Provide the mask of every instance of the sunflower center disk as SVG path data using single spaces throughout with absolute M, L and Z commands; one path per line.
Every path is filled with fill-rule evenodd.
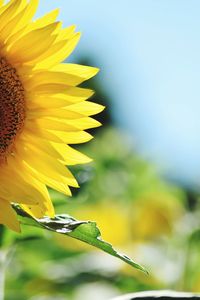
M 11 153 L 14 146 L 14 142 L 17 136 L 23 128 L 25 117 L 25 102 L 24 89 L 19 77 L 17 74 L 16 69 L 11 66 L 6 60 L 5 58 L 0 57 L 0 164 L 6 161 L 6 158 L 9 153 Z

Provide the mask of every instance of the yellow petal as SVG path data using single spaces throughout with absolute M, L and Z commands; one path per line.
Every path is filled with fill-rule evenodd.
M 53 206 L 51 200 L 50 202 L 49 200 L 47 209 L 42 209 L 42 207 L 41 206 L 31 205 L 20 205 L 27 213 L 35 218 L 43 218 L 45 216 L 49 216 L 50 218 L 54 218 L 55 216 L 55 214 Z
M 28 213 L 30 215 L 35 218 L 43 218 L 45 215 L 45 210 L 40 206 L 23 205 L 20 205 L 22 209 Z
M 28 98 L 27 101 L 27 105 L 28 109 L 32 109 L 43 108 L 48 109 L 64 107 L 72 103 L 70 102 L 65 99 L 64 99 L 57 97 L 42 95 L 39 96 L 39 95 L 34 94 Z
M 35 76 L 30 79 L 29 80 L 26 84 L 26 89 L 29 90 L 30 90 L 39 85 L 46 84 L 54 84 L 59 83 L 57 84 L 62 84 L 70 86 L 75 86 L 83 82 L 85 80 L 80 77 L 73 75 L 61 72 L 51 71 L 42 71 L 44 72 L 39 72 L 35 74 Z
M 80 129 L 75 126 L 73 126 L 67 123 L 68 122 L 61 121 L 57 119 L 44 118 L 42 119 L 37 119 L 35 122 L 42 128 L 44 128 L 50 130 L 67 131 L 71 132 L 80 131 Z
M 4 26 L 9 23 L 12 18 L 24 7 L 25 3 L 25 1 L 23 0 L 16 0 L 9 3 L 4 7 L 1 8 L 0 13 L 0 32 Z
M 27 163 L 34 169 L 45 176 L 50 178 L 58 182 L 69 185 L 69 186 L 78 187 L 78 185 L 76 181 L 70 171 L 59 162 L 57 161 L 47 154 L 40 149 L 39 149 L 34 146 L 30 144 L 26 146 L 26 149 L 21 149 L 20 154 L 23 158 L 26 163 Z
M 84 131 L 72 132 L 61 132 L 53 130 L 48 130 L 48 132 L 52 133 L 61 140 L 65 143 L 70 144 L 77 144 L 84 143 L 89 141 L 94 137 L 88 133 Z
M 10 36 L 11 35 L 14 33 L 15 29 L 22 19 L 25 11 L 25 9 L 23 10 L 17 14 L 18 15 L 14 17 L 14 18 L 10 20 L 10 22 L 3 27 L 0 33 L 1 40 L 4 40 L 4 44 Z M 6 44 L 8 45 L 7 42 Z
M 33 133 L 36 133 L 37 135 L 38 136 L 42 138 L 43 139 L 47 139 L 45 140 L 52 141 L 58 143 L 63 143 L 63 140 L 57 136 L 57 135 L 52 132 L 52 131 L 41 128 L 37 131 L 35 129 Z
M 76 67 L 79 65 L 72 65 L 64 64 L 60 64 L 52 70 L 50 71 L 42 71 L 35 73 L 35 75 L 29 79 L 26 84 L 26 90 L 30 90 L 39 85 L 48 84 L 56 84 L 56 83 L 60 84 L 64 84 L 70 86 L 75 86 L 92 77 L 98 72 L 98 69 L 88 67 L 80 66 L 80 68 Z
M 57 41 L 67 40 L 71 39 L 74 35 L 74 30 L 75 32 L 76 26 L 74 25 L 72 25 L 66 28 L 62 29 L 61 29 L 56 40 Z
M 69 119 L 75 119 L 83 117 L 84 116 L 78 113 L 79 112 L 74 112 L 66 109 L 62 109 L 62 108 L 60 109 L 33 109 L 29 111 L 27 115 L 27 119 L 37 119 L 43 117 L 56 117 L 62 119 L 64 118 Z
M 53 95 L 60 98 L 65 99 L 70 102 L 75 103 L 83 101 L 91 97 L 94 93 L 94 91 L 92 90 L 78 87 L 74 87 L 60 84 L 48 84 L 44 85 L 40 85 L 36 87 L 32 93 L 39 96 L 45 96 L 43 95 L 49 96 L 53 96 Z M 28 95 L 31 92 L 27 92 Z M 29 98 L 29 96 L 26 97 Z
M 47 117 L 64 119 L 68 120 L 73 119 L 79 119 L 85 116 L 89 116 L 94 115 L 100 112 L 104 109 L 104 106 L 92 102 L 86 101 L 80 103 L 71 105 L 69 106 L 56 109 L 44 109 L 46 108 L 33 109 L 28 112 L 27 117 L 29 119 L 34 119 L 43 117 Z
M 57 18 L 59 13 L 59 9 L 54 9 L 54 10 L 48 13 L 42 17 L 36 20 L 31 24 L 30 23 L 30 28 L 31 30 L 41 28 L 48 25 L 49 24 L 55 22 L 56 18 Z
M 37 171 L 35 168 L 31 167 L 28 163 L 23 160 L 21 160 L 23 166 L 22 170 L 24 171 L 24 174 L 29 174 L 35 178 L 36 180 L 40 179 L 40 182 L 60 192 L 69 196 L 71 196 L 71 192 L 68 186 L 60 181 L 57 181 L 53 179 L 48 176 L 46 176 Z M 49 211 L 49 215 L 54 213 L 54 211 Z M 52 209 L 54 208 L 51 205 Z M 19 158 L 20 160 L 20 156 L 19 154 Z
M 82 81 L 87 80 L 91 78 L 96 75 L 99 71 L 99 69 L 94 67 L 87 66 L 75 64 L 65 63 L 64 64 L 60 64 L 55 66 L 50 70 L 56 72 L 61 72 L 65 74 L 68 74 L 73 75 L 79 77 Z
M 57 150 L 53 147 L 52 143 L 46 140 L 42 139 L 39 137 L 38 136 L 36 140 L 36 137 L 32 134 L 26 134 L 28 135 L 23 134 L 21 137 L 22 140 L 23 138 L 24 143 L 26 143 L 31 142 L 36 148 L 40 149 L 44 152 L 45 152 L 50 156 L 56 158 L 54 159 L 62 160 L 63 158 Z
M 71 39 L 64 43 L 64 46 L 59 49 L 50 56 L 48 55 L 48 51 L 46 57 L 40 62 L 38 63 L 37 68 L 38 69 L 49 68 L 55 66 L 55 65 L 60 63 L 66 59 L 72 52 L 76 46 L 80 38 L 80 33 L 76 33 Z
M 67 107 L 66 109 L 70 111 L 77 112 L 78 112 L 83 115 L 88 116 L 94 115 L 99 113 L 103 111 L 105 108 L 105 107 L 99 104 L 94 103 L 89 101 L 86 101 L 82 102 L 68 106 Z
M 2 199 L 0 199 L 0 223 L 7 226 L 8 227 L 13 230 L 17 232 L 20 232 L 20 227 L 19 222 L 17 219 L 17 215 L 13 209 L 12 208 L 10 203 Z
M 81 130 L 85 130 L 98 127 L 101 126 L 101 123 L 98 121 L 92 118 L 88 117 L 79 119 L 71 120 L 67 120 L 67 123 Z
M 47 25 L 52 23 L 55 22 L 56 19 L 60 10 L 56 9 L 51 12 L 33 22 L 29 24 L 25 27 L 22 29 L 17 31 L 15 30 L 16 33 L 12 34 L 7 41 L 7 44 L 10 45 L 29 32 L 34 30 L 37 29 L 47 26 Z M 34 0 L 33 1 L 34 3 Z M 23 22 L 23 19 L 22 20 Z
M 65 163 L 68 165 L 83 164 L 88 163 L 92 161 L 90 158 L 85 155 L 74 149 L 68 145 L 55 143 L 52 142 L 52 144 L 57 151 L 59 152 L 63 159 L 64 163 Z
M 23 28 L 28 24 L 35 14 L 39 3 L 39 0 L 31 0 L 26 6 L 23 10 L 22 10 L 11 20 L 7 26 L 3 28 L 1 32 L 1 37 L 3 33 L 5 38 L 5 39 L 9 37 L 10 34 L 14 34 L 19 31 Z
M 7 176 L 7 178 L 5 173 L 2 179 L 1 177 L 1 184 L 3 184 L 2 180 L 5 180 L 4 185 L 7 181 L 7 183 L 6 187 L 11 190 L 10 191 L 12 202 L 26 204 L 41 205 L 39 206 L 45 207 L 47 202 L 49 201 L 49 196 L 46 187 L 39 182 L 28 174 L 24 169 L 23 165 L 19 161 L 19 160 L 15 158 L 10 156 L 7 161 L 7 172 L 8 170 Z M 14 182 L 13 178 L 14 176 L 15 180 Z M 9 167 L 10 165 L 10 169 L 9 171 Z M 19 144 L 18 147 L 19 149 Z
M 55 23 L 48 25 L 43 28 L 39 29 L 37 29 L 28 33 L 13 44 L 9 50 L 9 54 L 15 62 L 29 62 L 37 57 L 47 49 L 51 46 L 56 37 L 56 36 L 52 34 L 54 33 L 57 28 L 60 24 L 59 22 L 55 22 Z

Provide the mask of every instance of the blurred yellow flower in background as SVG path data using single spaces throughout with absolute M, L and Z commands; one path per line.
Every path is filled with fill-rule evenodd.
M 101 112 L 103 107 L 86 100 L 94 94 L 92 90 L 76 87 L 82 82 L 92 77 L 98 72 L 97 68 L 88 67 L 80 65 L 62 63 L 71 53 L 75 47 L 80 37 L 80 33 L 74 33 L 75 27 L 62 28 L 61 22 L 56 21 L 58 10 L 53 11 L 34 21 L 31 21 L 36 11 L 39 1 L 16 0 L 3 4 L 4 0 L 0 2 L 0 131 L 0 223 L 4 224 L 16 231 L 20 230 L 16 215 L 11 206 L 12 202 L 20 204 L 23 209 L 35 217 L 39 218 L 45 215 L 54 217 L 54 211 L 46 185 L 67 195 L 71 194 L 69 186 L 79 187 L 72 174 L 65 166 L 89 162 L 90 159 L 72 148 L 67 144 L 76 144 L 88 141 L 93 137 L 83 130 L 99 126 L 101 124 L 88 116 Z
M 131 242 L 131 235 L 129 230 L 130 226 L 130 221 L 128 217 L 128 211 L 126 206 L 123 206 L 118 203 L 113 201 L 110 199 L 105 199 L 99 202 L 92 204 L 84 204 L 83 206 L 79 205 L 79 207 L 73 211 L 73 215 L 78 219 L 85 220 L 94 220 L 99 228 L 102 234 L 102 238 L 110 243 L 115 246 L 122 247 Z M 78 251 L 87 249 L 95 250 L 84 243 L 80 242 L 76 240 L 69 240 L 69 237 L 61 235 L 56 235 L 55 237 L 59 244 L 69 249 L 78 250 Z
M 156 192 L 144 195 L 140 198 L 134 201 L 132 206 L 130 220 L 131 218 L 131 223 L 132 235 L 134 239 L 141 240 L 145 240 L 152 239 L 161 235 L 168 235 L 172 233 L 174 227 L 174 223 L 178 220 L 183 213 L 183 207 L 179 198 L 171 193 L 155 191 Z

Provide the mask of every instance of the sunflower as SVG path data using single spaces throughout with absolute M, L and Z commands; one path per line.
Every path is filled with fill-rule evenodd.
M 75 32 L 75 27 L 62 28 L 61 22 L 56 21 L 58 10 L 54 10 L 42 17 L 33 21 L 32 20 L 38 6 L 38 0 L 12 0 L 6 3 L 0 0 L 0 223 L 16 231 L 20 231 L 20 226 L 15 212 L 12 207 L 13 202 L 19 205 L 27 212 L 38 219 L 44 216 L 54 217 L 54 209 L 48 193 L 47 186 L 67 195 L 71 195 L 70 187 L 78 187 L 77 182 L 67 167 L 69 165 L 88 163 L 90 159 L 71 147 L 70 145 L 89 141 L 92 137 L 89 133 L 83 130 L 100 126 L 99 122 L 89 117 L 102 111 L 103 106 L 87 101 L 93 94 L 92 90 L 76 87 L 82 82 L 94 76 L 98 72 L 98 68 L 66 63 L 62 63 L 72 52 L 80 38 L 80 33 Z

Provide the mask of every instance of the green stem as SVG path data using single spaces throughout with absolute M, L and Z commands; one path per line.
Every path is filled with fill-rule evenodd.
M 6 251 L 2 249 L 4 236 L 5 228 L 4 226 L 0 224 L 0 300 L 4 300 L 4 295 L 5 283 L 5 279 L 6 261 L 7 253 Z
M 0 247 L 2 247 L 3 243 L 4 234 L 5 230 L 5 226 L 4 226 L 0 224 Z
M 5 280 L 5 276 L 6 262 L 6 258 L 7 254 L 6 251 L 0 251 L 0 300 L 4 300 L 4 296 Z

